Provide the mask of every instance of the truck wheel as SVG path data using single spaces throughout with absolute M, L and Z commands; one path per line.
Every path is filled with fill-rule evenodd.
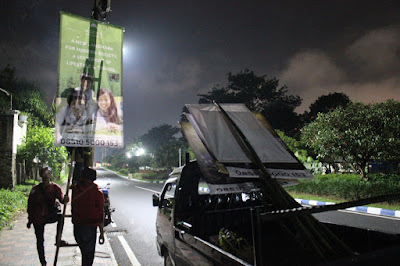
M 171 258 L 168 252 L 166 252 L 164 256 L 164 266 L 173 266 Z

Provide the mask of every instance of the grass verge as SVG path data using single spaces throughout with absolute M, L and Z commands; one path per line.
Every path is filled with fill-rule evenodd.
M 400 189 L 400 177 L 392 175 L 371 175 L 368 181 L 362 180 L 358 175 L 350 174 L 331 174 L 327 175 L 316 175 L 314 180 L 300 180 L 298 186 L 288 187 L 287 191 L 295 198 L 323 201 L 336 202 L 334 203 L 341 202 L 350 201 L 382 195 L 395 194 L 399 193 Z M 368 206 L 394 210 L 400 210 L 400 201 L 392 201 L 368 205 Z
M 33 185 L 37 184 L 38 182 L 33 180 L 29 180 L 24 184 L 20 185 L 16 185 L 13 190 L 7 189 L 0 189 L 0 232 L 4 228 L 10 226 L 12 220 L 19 211 L 25 211 L 27 206 L 27 200 L 30 191 Z

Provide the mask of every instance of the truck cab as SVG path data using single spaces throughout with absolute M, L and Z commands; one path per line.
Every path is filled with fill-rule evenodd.
M 225 228 L 249 234 L 251 230 L 249 208 L 256 204 L 253 193 L 225 194 L 211 195 L 207 183 L 202 180 L 200 172 L 196 162 L 191 162 L 184 167 L 179 168 L 172 172 L 169 179 L 165 183 L 161 193 L 153 195 L 153 206 L 158 207 L 156 224 L 157 238 L 157 247 L 159 255 L 164 257 L 165 265 L 251 265 L 244 260 L 237 257 L 218 246 L 218 236 L 221 229 Z M 251 256 L 252 251 L 248 250 Z

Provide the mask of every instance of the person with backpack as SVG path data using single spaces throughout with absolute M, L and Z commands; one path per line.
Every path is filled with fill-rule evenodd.
M 37 249 L 39 258 L 41 265 L 46 265 L 44 245 L 44 229 L 46 224 L 57 222 L 57 226 L 56 243 L 60 232 L 62 215 L 60 206 L 56 199 L 63 204 L 69 202 L 68 194 L 64 196 L 60 186 L 52 182 L 51 183 L 52 173 L 52 169 L 49 167 L 45 167 L 40 171 L 40 175 L 42 178 L 42 182 L 31 189 L 28 200 L 27 213 L 28 211 L 28 219 L 27 228 L 29 229 L 33 223 L 37 242 Z M 67 245 L 65 241 L 61 240 L 60 245 Z

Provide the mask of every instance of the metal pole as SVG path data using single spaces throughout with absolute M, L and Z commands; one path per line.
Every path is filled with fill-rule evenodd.
M 182 165 L 182 151 L 180 147 L 179 149 L 179 167 L 183 166 Z
M 63 209 L 62 218 L 59 222 L 61 223 L 60 230 L 56 242 L 56 251 L 53 265 L 56 266 L 57 264 L 58 257 L 61 239 L 64 225 L 65 213 L 66 213 L 67 203 L 64 203 L 63 205 Z M 68 195 L 69 193 L 71 180 L 72 178 L 72 174 L 74 170 L 74 166 L 73 163 L 75 159 L 75 148 L 74 148 L 71 153 L 71 157 L 69 169 L 68 178 L 66 186 L 66 190 L 65 195 Z
M 251 220 L 252 234 L 253 250 L 254 262 L 254 266 L 256 266 L 263 265 L 263 261 L 262 252 L 263 249 L 262 244 L 262 240 L 261 235 L 262 237 L 262 230 L 259 209 L 255 208 L 251 208 L 250 211 Z

